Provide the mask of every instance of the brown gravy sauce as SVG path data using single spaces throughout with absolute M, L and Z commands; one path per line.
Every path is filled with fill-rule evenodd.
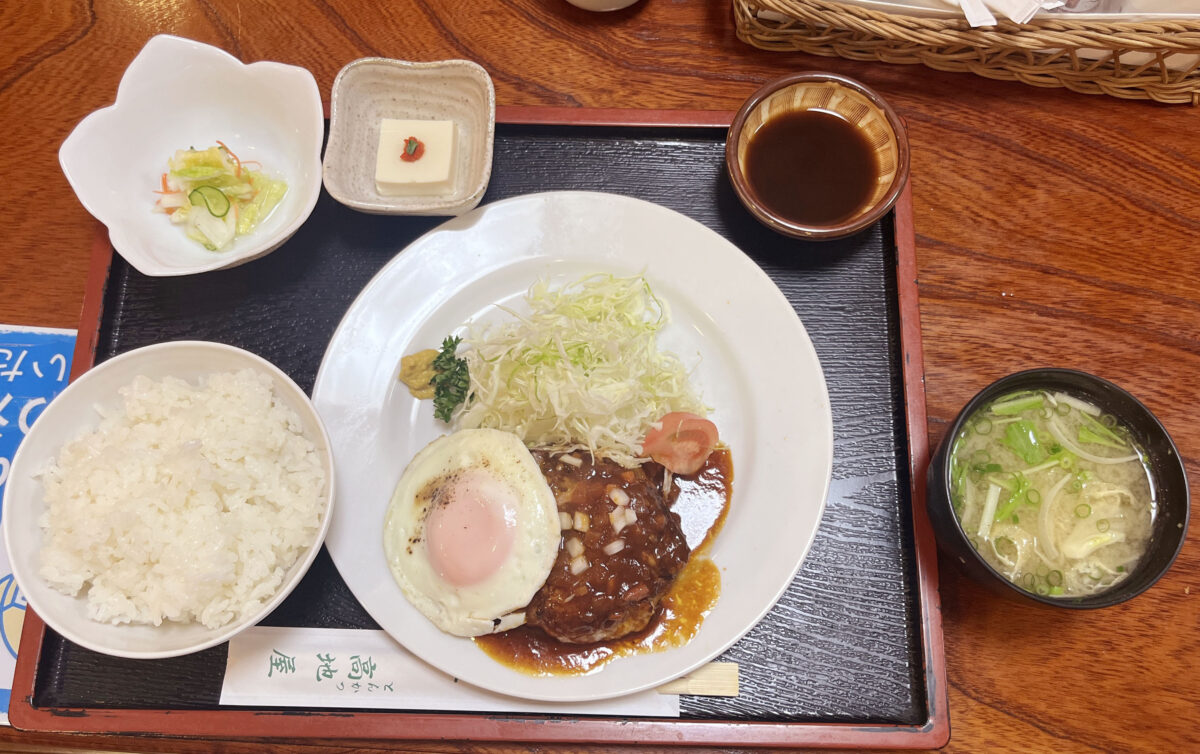
M 692 477 L 675 477 L 668 500 L 672 510 L 679 514 L 684 532 L 693 550 L 688 563 L 660 604 L 658 613 L 645 629 L 616 640 L 583 645 L 558 642 L 537 627 L 525 626 L 503 633 L 477 637 L 473 640 L 489 657 L 520 672 L 537 676 L 587 674 L 616 657 L 663 650 L 685 645 L 693 638 L 720 595 L 720 570 L 705 554 L 727 517 L 731 495 L 733 476 L 732 459 L 728 448 L 719 448 L 712 453 L 703 468 Z

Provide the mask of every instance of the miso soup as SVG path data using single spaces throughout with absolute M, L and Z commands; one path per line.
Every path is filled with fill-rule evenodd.
M 975 548 L 994 569 L 1019 586 L 1036 594 L 1068 598 L 1098 593 L 1127 578 L 1147 549 L 1156 511 L 1153 488 L 1143 452 L 1134 442 L 1127 429 L 1092 403 L 1062 392 L 1022 391 L 1000 397 L 978 410 L 965 422 L 951 449 L 951 500 L 959 522 Z

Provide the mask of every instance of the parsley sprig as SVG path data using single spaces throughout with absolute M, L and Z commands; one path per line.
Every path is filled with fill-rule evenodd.
M 435 389 L 434 401 L 435 417 L 445 422 L 449 422 L 455 408 L 466 400 L 469 386 L 468 366 L 466 360 L 456 357 L 456 350 L 462 338 L 449 335 L 443 342 L 439 355 L 433 360 L 432 365 L 436 373 L 431 381 Z

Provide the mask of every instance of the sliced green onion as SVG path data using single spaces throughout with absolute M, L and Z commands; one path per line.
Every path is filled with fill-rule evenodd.
M 1120 565 L 1116 567 L 1116 571 L 1119 572 L 1124 573 L 1126 568 L 1122 565 Z
M 995 521 L 999 522 L 1010 518 L 1014 513 L 1021 501 L 1020 497 L 1016 495 L 1010 495 L 1003 505 L 998 509 L 995 515 Z
M 1096 527 L 1098 531 L 1102 533 L 1107 532 L 1110 528 L 1110 522 L 1106 519 L 1099 519 L 1096 523 Z
M 1036 489 L 1030 488 L 1026 493 L 1026 500 L 1032 505 L 1039 505 L 1041 501 L 1041 497 L 1040 492 Z
M 1019 515 L 1014 513 L 1012 517 L 1012 521 L 1014 525 L 1019 525 L 1020 522 Z
M 229 200 L 221 190 L 213 186 L 207 185 L 201 185 L 188 194 L 189 202 L 195 206 L 204 206 L 213 217 L 222 218 L 227 214 L 231 205 Z
M 1091 444 L 1125 451 L 1129 451 L 1129 446 L 1116 440 L 1110 439 L 1111 431 L 1104 434 L 1097 432 L 1087 426 L 1082 425 L 1078 427 L 1077 437 L 1079 444 Z
M 1049 592 L 1049 588 L 1046 584 L 1038 583 L 1035 589 L 1036 593 L 1041 596 L 1046 596 Z
M 1029 395 L 1018 395 L 1014 397 L 1003 399 L 993 404 L 990 409 L 992 413 L 1000 415 L 1015 415 L 1030 409 L 1040 408 L 1045 403 L 1041 394 L 1031 394 Z
M 1056 585 L 1050 587 L 1049 591 L 1049 595 L 1054 596 L 1061 596 L 1064 594 L 1064 590 L 1062 586 Z
M 1128 443 L 1108 426 L 1091 416 L 1081 413 L 1081 417 L 1084 426 L 1114 442 L 1121 443 L 1127 448 L 1129 447 Z
M 1064 416 L 1068 415 L 1071 411 L 1071 407 L 1067 403 L 1061 402 L 1055 406 L 1055 410 L 1059 415 Z
M 987 539 L 990 533 L 1000 495 L 1003 490 L 1001 487 L 995 484 L 989 484 L 987 495 L 985 499 L 983 512 L 981 516 L 977 532 L 977 536 L 982 539 Z
M 1051 586 L 1061 586 L 1063 582 L 1063 575 L 1061 571 L 1057 570 L 1052 570 L 1047 576 L 1047 583 Z
M 993 427 L 992 421 L 986 417 L 982 417 L 974 423 L 974 430 L 977 434 L 986 435 L 992 431 Z
M 1075 515 L 1080 518 L 1086 518 L 1090 516 L 1092 511 L 1091 506 L 1085 503 L 1081 503 L 1075 507 Z
M 956 438 L 951 448 L 950 457 L 956 462 L 957 462 L 965 434 L 965 433 Z M 502 354 L 495 357 L 492 361 L 502 358 L 503 354 Z
M 1026 573 L 1023 580 L 1023 584 L 1027 590 L 1031 590 L 1034 588 L 1036 581 L 1034 574 L 1030 573 Z
M 985 464 L 989 462 L 991 458 L 990 453 L 985 449 L 976 449 L 972 454 L 971 459 L 975 464 Z

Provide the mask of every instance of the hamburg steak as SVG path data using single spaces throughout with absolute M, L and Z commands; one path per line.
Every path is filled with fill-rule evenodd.
M 619 638 L 644 628 L 654 616 L 659 603 L 687 562 L 690 552 L 677 515 L 669 510 L 660 490 L 642 468 L 627 469 L 607 459 L 592 460 L 582 453 L 579 466 L 545 452 L 533 453 L 554 494 L 561 514 L 571 516 L 571 527 L 563 529 L 563 539 L 551 573 L 526 610 L 526 623 L 540 627 L 549 635 L 565 643 L 589 643 Z

